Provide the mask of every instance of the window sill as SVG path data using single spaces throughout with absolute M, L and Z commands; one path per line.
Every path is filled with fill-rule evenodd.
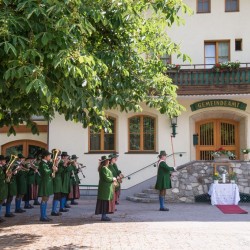
M 118 153 L 114 150 L 112 151 L 90 151 L 83 154 L 105 154 Z
M 154 151 L 130 151 L 128 152 L 123 153 L 125 154 L 160 154 L 158 152 Z

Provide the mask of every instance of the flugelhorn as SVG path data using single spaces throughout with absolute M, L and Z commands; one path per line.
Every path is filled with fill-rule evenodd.
M 54 168 L 56 165 L 56 161 L 58 157 L 58 155 L 59 155 L 61 151 L 58 149 L 53 149 L 52 152 L 52 164 L 53 162 L 52 168 Z M 52 178 L 55 178 L 55 172 L 57 172 L 53 169 Z
M 12 169 L 13 165 L 18 157 L 15 155 L 11 155 L 11 157 L 6 167 L 6 174 L 8 173 L 12 173 Z M 7 175 L 6 182 L 10 182 L 11 176 L 13 175 L 9 175 L 8 177 Z

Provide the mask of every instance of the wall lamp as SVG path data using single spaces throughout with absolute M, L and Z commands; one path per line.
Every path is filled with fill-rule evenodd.
M 172 137 L 176 137 L 174 136 L 178 133 L 176 133 L 177 121 L 177 116 L 173 116 L 171 119 L 172 134 Z

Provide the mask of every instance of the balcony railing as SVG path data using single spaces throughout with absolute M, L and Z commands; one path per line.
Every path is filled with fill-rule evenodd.
M 225 69 L 225 70 L 216 73 L 211 67 L 214 65 L 195 64 L 197 65 L 181 65 L 181 69 L 177 71 L 171 70 L 167 71 L 167 75 L 173 80 L 173 84 L 180 86 L 209 85 L 231 85 L 250 84 L 250 63 L 241 63 L 239 69 L 231 71 Z

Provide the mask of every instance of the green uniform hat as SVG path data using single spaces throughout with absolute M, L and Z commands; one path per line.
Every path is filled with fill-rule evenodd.
M 67 152 L 65 152 L 65 151 L 61 153 L 61 157 L 68 156 L 69 156 Z
M 52 154 L 47 150 L 44 150 L 42 153 L 42 157 L 46 157 L 47 156 Z
M 158 157 L 163 156 L 167 156 L 167 154 L 165 150 L 161 150 L 163 151 L 160 151 L 160 153 Z
M 106 157 L 108 156 L 102 156 L 100 160 L 102 162 L 108 160 L 110 159 Z
M 26 158 L 22 155 L 24 154 L 19 153 L 18 156 L 19 159 L 24 158 Z
M 76 156 L 77 155 L 72 155 L 71 158 L 73 160 L 80 158 Z

